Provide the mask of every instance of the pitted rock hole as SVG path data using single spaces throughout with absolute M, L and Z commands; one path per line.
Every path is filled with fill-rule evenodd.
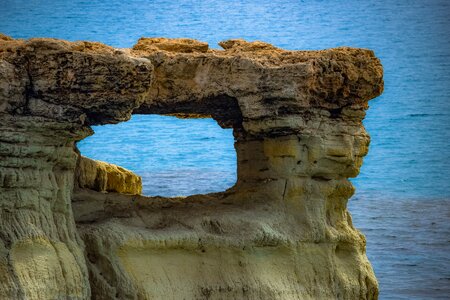
M 142 177 L 143 195 L 178 196 L 185 196 L 195 194 L 224 191 L 236 182 L 236 153 L 234 149 L 234 141 L 232 129 L 223 129 L 212 119 L 179 119 L 175 117 L 155 115 L 133 115 L 130 121 L 114 125 L 94 126 L 95 134 L 78 143 L 78 147 L 82 155 L 94 159 L 118 165 L 136 173 Z

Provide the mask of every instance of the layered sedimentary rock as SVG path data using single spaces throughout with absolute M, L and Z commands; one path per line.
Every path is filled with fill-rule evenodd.
M 362 124 L 368 101 L 382 93 L 382 65 L 369 49 L 340 48 L 320 51 L 286 51 L 265 43 L 234 40 L 219 43 L 223 50 L 210 49 L 206 43 L 187 39 L 142 38 L 132 49 L 115 49 L 98 43 L 61 41 L 48 39 L 14 40 L 3 36 L 0 45 L 0 274 L 0 298 L 149 299 L 376 299 L 378 294 L 377 282 L 366 256 L 364 236 L 353 227 L 346 205 L 354 190 L 348 179 L 357 175 L 370 140 Z M 235 185 L 222 193 L 173 198 L 142 196 L 140 178 L 119 167 L 81 157 L 75 143 L 92 133 L 90 125 L 124 122 L 132 113 L 149 114 L 169 114 L 187 118 L 212 117 L 224 128 L 233 128 L 237 155 L 238 177 Z
M 0 299 L 88 299 L 91 294 L 84 247 L 76 228 L 71 205 L 71 197 L 74 185 L 74 175 L 78 157 L 74 142 L 90 135 L 92 131 L 87 124 L 96 124 L 122 121 L 130 117 L 131 110 L 139 105 L 150 86 L 153 68 L 149 62 L 114 53 L 115 49 L 94 43 L 74 43 L 45 39 L 36 39 L 28 41 L 17 41 L 1 36 L 0 45 L 0 288 Z

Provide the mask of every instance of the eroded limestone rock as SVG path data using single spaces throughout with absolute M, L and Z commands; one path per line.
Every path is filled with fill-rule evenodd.
M 152 73 L 152 64 L 146 60 L 115 53 L 114 49 L 97 43 L 80 42 L 74 43 L 48 39 L 13 40 L 1 36 L 0 41 L 0 278 L 0 299 L 89 299 L 91 293 L 83 243 L 76 229 L 71 204 L 71 197 L 74 185 L 74 174 L 78 155 L 75 149 L 75 142 L 93 133 L 87 125 L 116 122 L 129 118 L 132 110 L 139 105 L 150 85 Z
M 126 194 L 132 194 L 134 195 L 142 193 L 142 181 L 141 177 L 128 170 L 116 165 L 103 162 L 87 158 L 83 156 L 80 156 L 77 165 L 76 184 L 78 188 L 82 188 L 89 189 L 101 192 L 116 192 Z
M 362 124 L 368 101 L 381 93 L 383 88 L 381 63 L 369 49 L 340 48 L 320 51 L 286 51 L 266 43 L 231 40 L 220 43 L 224 50 L 210 49 L 206 43 L 187 39 L 143 38 L 131 49 L 115 49 L 98 43 L 61 41 L 47 39 L 15 40 L 0 35 L 0 298 L 15 299 L 69 298 L 77 299 L 376 299 L 378 295 L 377 281 L 365 254 L 365 238 L 352 224 L 346 205 L 355 190 L 347 178 L 357 176 L 370 140 Z M 132 113 L 157 114 L 174 114 L 180 117 L 213 117 L 223 127 L 233 127 L 236 144 L 238 172 L 237 184 L 222 193 L 171 198 L 141 196 L 140 177 L 116 166 L 80 157 L 74 143 L 91 134 L 90 125 L 125 121 Z

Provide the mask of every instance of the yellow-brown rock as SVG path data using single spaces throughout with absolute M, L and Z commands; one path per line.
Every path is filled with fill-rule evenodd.
M 78 156 L 74 143 L 92 134 L 89 124 L 97 124 L 123 121 L 129 118 L 132 110 L 140 104 L 151 83 L 153 66 L 148 60 L 117 54 L 113 48 L 96 43 L 81 42 L 73 43 L 50 39 L 15 40 L 1 37 L 0 42 L 0 277 L 0 299 L 90 299 L 91 292 L 83 242 L 78 235 L 71 205 L 71 201 L 74 185 L 74 175 Z
M 76 180 L 76 184 L 78 188 L 83 188 L 90 189 L 101 192 L 115 192 L 134 195 L 142 193 L 142 181 L 141 177 L 126 169 L 116 165 L 100 161 L 90 159 L 83 156 L 80 156 L 77 167 Z
M 357 176 L 370 139 L 362 124 L 369 100 L 379 95 L 383 90 L 382 66 L 371 50 L 342 48 L 317 51 L 287 51 L 263 42 L 232 40 L 220 43 L 224 50 L 210 49 L 206 43 L 187 39 L 143 38 L 131 49 L 118 49 L 92 42 L 69 42 L 51 39 L 16 40 L 0 35 L 0 299 L 378 299 L 378 285 L 365 251 L 365 238 L 352 224 L 346 205 L 355 189 L 347 178 Z M 233 127 L 237 155 L 238 177 L 236 184 L 228 190 L 220 193 L 173 198 L 141 196 L 141 178 L 117 166 L 81 157 L 76 148 L 76 142 L 92 134 L 91 125 L 126 121 L 132 113 L 151 114 L 172 114 L 184 117 L 213 117 L 223 127 Z
M 177 39 L 161 38 L 141 38 L 138 42 L 133 48 L 134 50 L 153 51 L 157 51 L 162 50 L 170 52 L 186 53 L 203 52 L 203 53 L 207 52 L 209 47 L 207 43 L 191 39 L 185 39 L 181 38 Z

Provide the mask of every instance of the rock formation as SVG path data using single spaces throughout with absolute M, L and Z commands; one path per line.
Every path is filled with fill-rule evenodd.
M 286 51 L 266 43 L 231 40 L 219 43 L 224 50 L 209 49 L 208 44 L 188 39 L 141 38 L 132 49 L 117 49 L 93 42 L 69 42 L 52 39 L 15 40 L 0 34 L 0 299 L 378 299 L 377 281 L 365 254 L 365 237 L 353 227 L 346 205 L 355 190 L 347 178 L 356 176 L 368 149 L 369 137 L 362 124 L 369 100 L 379 95 L 383 88 L 381 63 L 369 49 L 340 48 L 320 51 Z M 82 157 L 76 148 L 76 142 L 92 134 L 91 125 L 125 122 L 133 114 L 169 114 L 184 118 L 213 117 L 223 128 L 233 128 L 238 161 L 238 179 L 234 186 L 221 193 L 172 198 L 141 196 L 141 178 L 122 168 Z

